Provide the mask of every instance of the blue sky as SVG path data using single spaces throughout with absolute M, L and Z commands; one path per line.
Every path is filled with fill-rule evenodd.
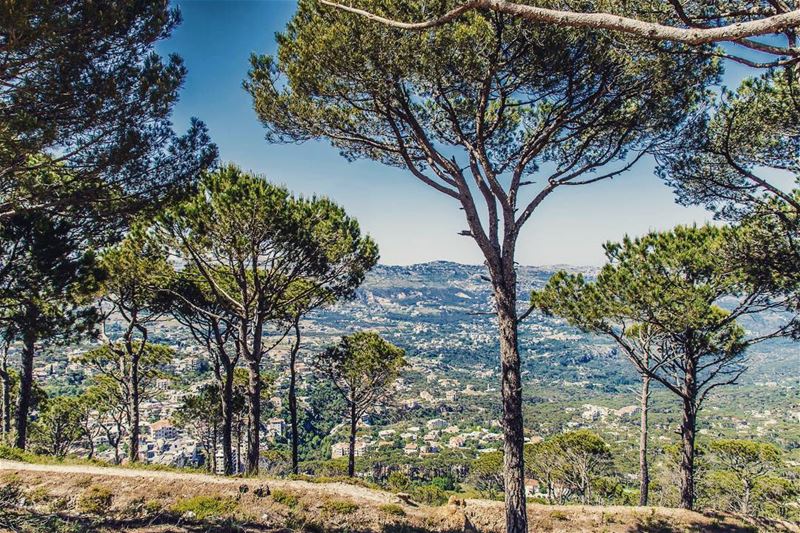
M 442 259 L 466 263 L 483 263 L 474 241 L 456 234 L 466 227 L 455 201 L 423 185 L 403 171 L 367 161 L 349 163 L 333 148 L 319 141 L 297 145 L 268 145 L 243 86 L 250 53 L 274 53 L 274 34 L 282 30 L 296 8 L 290 0 L 236 1 L 192 0 L 176 2 L 184 19 L 171 38 L 157 46 L 160 53 L 176 52 L 183 57 L 189 72 L 174 118 L 177 130 L 185 129 L 192 115 L 206 122 L 223 160 L 256 172 L 299 193 L 327 195 L 342 205 L 379 244 L 383 264 L 409 264 Z M 705 222 L 710 215 L 702 209 L 675 205 L 672 192 L 654 175 L 647 161 L 623 176 L 612 181 L 558 191 L 549 197 L 529 221 L 520 238 L 517 257 L 521 264 L 540 265 L 564 264 L 593 265 L 603 264 L 602 243 L 654 229 L 667 229 L 679 223 Z M 725 77 L 731 86 L 745 73 L 738 68 Z

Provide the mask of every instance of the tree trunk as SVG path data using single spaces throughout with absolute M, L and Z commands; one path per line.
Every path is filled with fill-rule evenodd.
M 750 504 L 752 489 L 752 485 L 748 479 L 744 479 L 743 483 L 744 487 L 744 492 L 742 501 L 741 512 L 744 516 L 749 516 L 750 512 Z
M 692 402 L 684 400 L 684 410 L 681 428 L 682 441 L 680 469 L 681 467 L 681 483 L 680 490 L 681 494 L 680 507 L 685 509 L 692 510 L 694 506 L 694 484 L 695 432 L 696 416 Z
M 290 353 L 290 380 L 288 398 L 290 414 L 292 460 L 292 474 L 298 474 L 299 455 L 298 452 L 299 439 L 297 413 L 296 380 L 296 358 L 299 347 L 300 339 L 299 328 L 295 325 L 296 335 L 295 343 Z
M 640 495 L 639 506 L 647 506 L 649 498 L 649 482 L 648 449 L 648 417 L 649 397 L 650 377 L 642 375 L 641 404 L 640 431 L 639 454 L 640 480 Z
M 93 439 L 91 432 L 87 429 L 85 432 L 88 443 L 88 447 L 89 449 L 87 457 L 88 460 L 92 460 L 94 456 L 95 452 L 95 447 Z
M 683 407 L 683 414 L 681 428 L 682 443 L 681 452 L 681 496 L 680 507 L 685 509 L 692 510 L 694 506 L 694 470 L 695 448 L 697 382 L 697 362 L 693 354 L 687 350 L 684 361 L 684 381 L 682 389 Z
M 217 453 L 218 431 L 218 427 L 215 421 L 213 427 L 211 441 L 210 452 L 211 456 L 210 461 L 210 465 L 211 473 L 216 474 L 217 472 Z
M 129 367 L 130 395 L 129 401 L 130 401 L 129 409 L 130 415 L 129 432 L 129 450 L 128 457 L 129 461 L 133 463 L 138 462 L 139 458 L 140 413 L 139 378 L 139 369 L 140 359 L 138 354 L 134 352 L 133 346 L 130 349 L 131 363 Z
M 527 533 L 527 521 L 523 453 L 524 439 L 522 409 L 522 388 L 517 334 L 518 328 L 516 305 L 516 274 L 512 262 L 504 268 L 501 279 L 494 279 L 494 291 L 499 331 L 501 368 L 501 385 L 503 408 L 504 450 L 504 480 L 506 523 L 506 533 Z
M 31 401 L 33 378 L 33 364 L 35 352 L 35 344 L 36 336 L 31 330 L 24 332 L 23 347 L 21 355 L 21 367 L 19 389 L 17 404 L 16 421 L 16 435 L 15 446 L 20 449 L 24 450 L 26 446 L 28 421 Z
M 222 384 L 221 407 L 223 417 L 222 432 L 222 447 L 224 475 L 233 475 L 238 469 L 238 465 L 234 465 L 232 434 L 233 430 L 233 379 L 234 377 L 233 368 L 225 368 L 224 379 Z
M 348 477 L 354 477 L 355 473 L 355 447 L 356 441 L 357 419 L 356 405 L 355 401 L 351 401 L 350 418 L 349 454 L 348 455 Z
M 11 400 L 10 387 L 11 389 L 10 377 L 7 366 L 7 362 L 4 360 L 2 369 L 0 372 L 0 385 L 1 389 L 0 394 L 2 397 L 0 404 L 0 409 L 2 409 L 2 416 L 0 416 L 0 432 L 5 440 L 11 432 Z
M 260 442 L 259 434 L 260 430 L 261 408 L 261 394 L 262 382 L 260 374 L 260 365 L 258 360 L 251 360 L 248 364 L 249 373 L 248 388 L 248 433 L 247 440 L 248 442 L 246 472 L 250 475 L 254 475 L 258 473 L 259 462 Z

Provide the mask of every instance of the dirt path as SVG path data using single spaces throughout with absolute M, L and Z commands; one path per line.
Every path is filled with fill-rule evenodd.
M 104 476 L 149 479 L 163 479 L 238 486 L 245 484 L 254 487 L 264 483 L 271 488 L 289 489 L 322 493 L 333 496 L 346 497 L 379 504 L 395 502 L 397 498 L 393 494 L 362 487 L 345 483 L 311 483 L 306 481 L 292 480 L 283 480 L 268 478 L 229 478 L 205 474 L 187 473 L 152 470 L 142 470 L 113 467 L 104 467 L 84 465 L 65 465 L 35 464 L 4 460 L 0 460 L 0 471 L 28 471 L 33 472 Z

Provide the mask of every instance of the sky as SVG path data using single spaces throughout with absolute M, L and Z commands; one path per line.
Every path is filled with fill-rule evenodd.
M 323 142 L 273 146 L 267 143 L 248 94 L 242 88 L 252 53 L 275 53 L 275 33 L 282 31 L 297 6 L 293 0 L 187 0 L 173 2 L 182 10 L 183 22 L 157 49 L 160 54 L 177 53 L 183 58 L 189 74 L 172 118 L 178 131 L 186 130 L 192 116 L 207 124 L 212 138 L 219 148 L 222 163 L 232 162 L 302 195 L 326 195 L 344 207 L 379 244 L 382 264 L 403 265 L 439 260 L 476 264 L 484 262 L 474 241 L 458 235 L 466 226 L 456 201 L 423 185 L 407 172 L 369 161 L 347 162 L 336 149 Z M 678 224 L 703 223 L 711 218 L 703 208 L 677 206 L 672 191 L 654 175 L 651 163 L 644 161 L 621 177 L 583 187 L 564 187 L 547 198 L 521 232 L 516 261 L 526 265 L 599 265 L 603 263 L 602 243 L 655 230 L 666 230 Z M 731 87 L 745 74 L 735 69 L 724 79 Z

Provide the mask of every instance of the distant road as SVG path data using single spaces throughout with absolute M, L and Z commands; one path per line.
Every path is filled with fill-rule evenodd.
M 397 498 L 391 493 L 379 491 L 345 483 L 311 483 L 306 481 L 292 480 L 281 480 L 269 478 L 246 478 L 215 476 L 214 475 L 153 470 L 83 465 L 34 464 L 5 460 L 0 460 L 0 471 L 24 471 L 48 473 L 93 475 L 111 477 L 125 477 L 149 479 L 158 478 L 162 479 L 233 485 L 248 485 L 251 490 L 266 483 L 270 488 L 293 489 L 308 491 L 314 491 L 340 497 L 344 496 L 380 504 L 396 502 Z

